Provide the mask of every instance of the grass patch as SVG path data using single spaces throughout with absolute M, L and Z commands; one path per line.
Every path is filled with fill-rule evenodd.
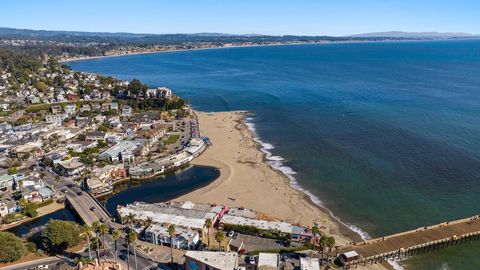
M 170 135 L 165 141 L 165 144 L 173 144 L 177 142 L 180 136 L 176 134 L 174 134 Z

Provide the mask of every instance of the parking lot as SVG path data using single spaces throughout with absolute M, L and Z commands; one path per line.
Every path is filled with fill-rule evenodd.
M 238 236 L 233 239 L 230 245 L 235 248 L 238 249 L 242 243 L 243 241 L 243 246 L 247 251 L 264 250 L 280 249 L 285 248 L 280 241 L 272 239 L 258 237 L 239 233 Z

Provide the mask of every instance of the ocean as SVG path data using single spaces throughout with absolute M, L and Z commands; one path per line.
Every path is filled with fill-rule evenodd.
M 142 80 L 152 87 L 167 86 L 189 101 L 195 109 L 206 111 L 249 110 L 252 114 L 248 121 L 267 155 L 269 163 L 286 174 L 294 186 L 303 190 L 316 202 L 328 208 L 343 222 L 366 238 L 379 236 L 479 214 L 480 206 L 480 40 L 355 43 L 251 47 L 173 52 L 95 59 L 68 63 L 76 70 L 95 72 L 129 80 L 135 78 Z M 409 269 L 480 269 L 480 242 L 412 258 L 399 264 Z

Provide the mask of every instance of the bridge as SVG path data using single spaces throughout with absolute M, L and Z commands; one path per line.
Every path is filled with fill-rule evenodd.
M 94 221 L 106 222 L 111 220 L 111 216 L 106 210 L 90 193 L 86 192 L 76 193 L 72 191 L 68 191 L 66 197 L 67 201 L 73 210 L 75 211 L 85 224 L 91 225 Z
M 480 240 L 480 215 L 454 221 L 446 222 L 431 226 L 422 227 L 417 229 L 357 243 L 340 249 L 341 254 L 352 251 L 356 252 L 358 255 L 345 263 L 344 268 L 355 267 L 359 265 L 373 264 L 389 260 L 401 260 L 414 255 L 431 251 L 450 246 L 454 246 L 471 241 Z

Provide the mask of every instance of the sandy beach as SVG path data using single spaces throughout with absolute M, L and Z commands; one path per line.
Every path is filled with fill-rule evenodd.
M 253 134 L 244 123 L 245 113 L 241 112 L 218 112 L 214 113 L 196 112 L 198 117 L 201 135 L 209 137 L 213 144 L 200 156 L 194 160 L 192 164 L 213 166 L 219 168 L 221 173 L 219 178 L 207 186 L 175 199 L 180 201 L 189 200 L 194 202 L 215 203 L 231 206 L 241 206 L 257 210 L 267 217 L 280 219 L 291 223 L 309 227 L 316 223 L 326 228 L 320 231 L 336 237 L 336 245 L 345 245 L 352 241 L 361 241 L 360 236 L 332 217 L 329 211 L 315 204 L 302 192 L 291 187 L 289 179 L 283 174 L 266 163 L 264 159 L 265 154 L 259 150 L 257 143 L 253 139 Z M 358 267 L 358 269 L 386 269 L 391 267 L 381 264 Z
M 276 218 L 300 225 L 309 227 L 316 223 L 325 227 L 324 232 L 335 236 L 338 245 L 342 245 L 353 240 L 360 240 L 358 235 L 339 223 L 331 217 L 328 211 L 313 204 L 305 194 L 292 188 L 287 177 L 264 162 L 264 153 L 260 151 L 253 139 L 253 135 L 243 122 L 244 114 L 240 112 L 225 112 L 211 113 L 197 112 L 201 134 L 210 138 L 213 144 L 201 156 L 194 160 L 193 164 L 214 166 L 220 169 L 221 176 L 211 184 L 203 188 L 178 198 L 178 200 L 190 200 L 196 202 L 203 202 L 218 203 L 233 206 L 242 206 L 256 210 L 271 218 Z

